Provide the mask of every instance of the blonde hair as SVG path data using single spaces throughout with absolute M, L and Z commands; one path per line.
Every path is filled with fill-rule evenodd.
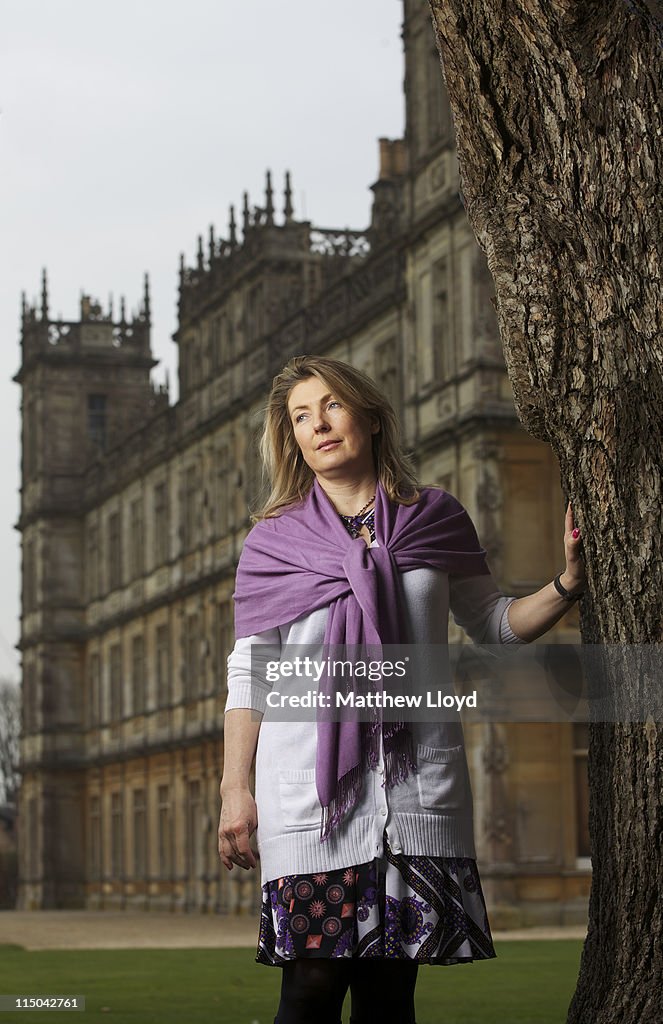
M 290 393 L 295 385 L 316 376 L 345 405 L 352 415 L 379 420 L 379 431 L 372 435 L 373 458 L 377 476 L 391 501 L 409 506 L 419 499 L 419 486 L 411 459 L 402 449 L 399 424 L 391 403 L 367 374 L 342 361 L 319 356 L 300 355 L 292 358 L 274 379 L 265 409 L 264 427 L 259 445 L 264 477 L 268 479 L 271 490 L 265 502 L 251 517 L 253 522 L 277 516 L 286 508 L 302 501 L 312 488 L 315 476 L 304 460 L 296 440 L 287 404 Z

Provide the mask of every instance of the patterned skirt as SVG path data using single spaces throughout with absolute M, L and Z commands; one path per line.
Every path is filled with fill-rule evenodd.
M 496 957 L 475 859 L 393 854 L 384 832 L 384 855 L 362 865 L 322 873 L 289 875 L 263 884 L 260 928 L 256 961 L 269 966 L 279 966 L 298 957 L 360 957 L 414 959 L 421 963 L 449 965 Z

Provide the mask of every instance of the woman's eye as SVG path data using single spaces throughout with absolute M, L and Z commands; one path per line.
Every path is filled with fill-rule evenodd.
M 341 406 L 341 403 L 337 400 L 333 400 L 328 403 L 327 408 L 329 408 L 332 406 Z M 296 415 L 294 421 L 295 424 L 299 423 L 302 417 L 307 414 L 301 413 Z

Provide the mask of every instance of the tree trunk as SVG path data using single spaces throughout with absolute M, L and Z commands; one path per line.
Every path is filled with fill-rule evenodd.
M 582 604 L 581 626 L 584 643 L 609 645 L 600 684 L 614 706 L 615 723 L 591 722 L 589 761 L 593 874 L 588 929 L 577 988 L 567 1019 L 574 1024 L 658 1024 L 663 1018 L 663 926 L 660 888 L 663 877 L 663 760 L 661 715 L 626 725 L 625 709 L 638 692 L 662 693 L 661 674 L 646 666 L 625 676 L 616 666 L 623 653 L 650 655 L 663 638 L 662 507 L 661 468 L 663 448 L 663 303 L 661 281 L 663 146 L 663 38 L 658 0 L 430 0 L 456 131 L 466 210 L 494 278 L 499 326 L 519 417 L 528 431 L 553 445 L 582 536 L 590 589 Z

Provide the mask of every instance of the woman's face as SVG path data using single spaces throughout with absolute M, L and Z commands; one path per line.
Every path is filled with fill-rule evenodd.
M 364 478 L 375 471 L 372 452 L 372 435 L 380 429 L 377 419 L 370 423 L 367 418 L 354 416 L 333 393 L 325 383 L 313 376 L 295 385 L 290 392 L 287 403 L 293 433 L 305 461 L 317 477 L 336 482 Z

